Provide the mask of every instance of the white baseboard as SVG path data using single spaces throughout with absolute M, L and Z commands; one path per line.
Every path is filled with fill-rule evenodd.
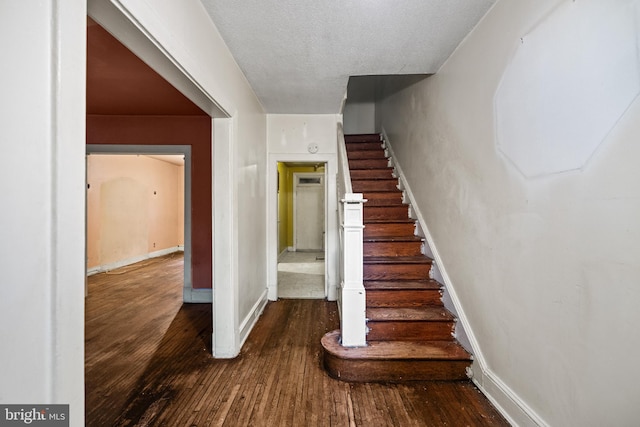
M 213 303 L 213 294 L 212 289 L 208 288 L 201 289 L 199 288 L 195 288 L 184 287 L 183 290 L 183 303 Z
M 184 246 L 180 245 L 163 249 L 138 256 L 99 266 L 94 266 L 87 270 L 87 277 L 95 274 L 109 271 L 143 261 L 149 259 L 159 257 L 177 252 L 184 251 Z
M 240 348 L 243 346 L 250 333 L 263 311 L 268 301 L 267 298 L 267 290 L 265 290 L 240 325 L 239 328 Z
M 474 383 L 506 419 L 512 426 L 527 427 L 547 427 L 549 426 L 532 408 L 489 369 L 480 367 L 475 362 L 472 367 L 473 375 L 472 379 Z
M 519 396 L 512 390 L 495 374 L 489 368 L 460 301 L 450 278 L 445 268 L 432 236 L 422 215 L 416 203 L 410 187 L 401 168 L 394 160 L 394 164 L 398 178 L 411 206 L 412 211 L 425 238 L 429 253 L 432 257 L 437 268 L 438 275 L 446 289 L 448 296 L 452 302 L 459 322 L 462 326 L 472 350 L 474 360 L 471 372 L 473 381 L 483 393 L 510 423 L 515 426 L 549 426 L 545 421 Z M 383 128 L 382 133 L 386 148 L 393 159 L 395 159 L 393 148 Z

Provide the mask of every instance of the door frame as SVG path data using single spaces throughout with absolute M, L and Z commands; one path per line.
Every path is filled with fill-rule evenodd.
M 298 206 L 296 193 L 299 185 L 298 180 L 305 177 L 321 177 L 321 181 L 320 186 L 322 187 L 323 195 L 323 208 L 324 212 L 323 219 L 323 229 L 322 246 L 321 251 L 325 249 L 326 245 L 324 241 L 324 237 L 326 225 L 326 188 L 324 184 L 326 180 L 325 176 L 326 172 L 326 166 L 325 168 L 325 172 L 294 172 L 293 176 L 294 180 L 293 185 L 293 243 L 294 251 L 297 251 L 297 210 Z
M 184 269 L 183 301 L 188 303 L 193 302 L 202 302 L 194 293 L 192 278 L 192 237 L 191 214 L 191 145 L 130 145 L 108 144 L 86 144 L 86 151 L 87 156 L 92 154 L 129 155 L 162 155 L 173 154 L 184 155 L 184 240 Z M 85 231 L 85 244 L 88 235 Z M 85 262 L 85 277 L 86 275 L 86 260 Z M 85 205 L 85 211 L 89 210 Z
M 153 32 L 148 30 L 143 23 L 136 19 L 137 13 L 133 12 L 119 0 L 88 0 L 86 13 L 120 41 L 131 51 L 212 118 L 212 188 L 224 188 L 225 192 L 212 190 L 212 222 L 213 226 L 212 251 L 212 326 L 212 353 L 215 358 L 231 358 L 236 356 L 240 351 L 237 312 L 237 304 L 238 298 L 235 272 L 229 269 L 230 265 L 237 269 L 236 249 L 232 238 L 228 236 L 233 227 L 233 204 L 225 203 L 234 198 L 229 186 L 225 187 L 232 180 L 233 166 L 234 128 L 236 124 L 232 114 L 233 109 L 228 100 L 218 98 L 203 87 L 171 54 L 161 42 L 154 38 Z
M 267 282 L 268 300 L 277 301 L 278 295 L 277 277 L 278 239 L 277 229 L 278 225 L 278 183 L 278 162 L 288 162 L 316 164 L 325 163 L 325 177 L 324 181 L 325 195 L 325 234 L 324 238 L 325 246 L 325 296 L 330 301 L 335 301 L 337 297 L 338 259 L 338 249 L 337 192 L 336 184 L 337 166 L 337 155 L 333 153 L 312 154 L 304 153 L 272 153 L 268 155 L 267 170 Z

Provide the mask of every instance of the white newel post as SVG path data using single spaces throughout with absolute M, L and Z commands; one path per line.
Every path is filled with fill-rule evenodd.
M 366 313 L 365 290 L 363 284 L 363 205 L 366 201 L 361 193 L 347 193 L 341 201 L 343 205 L 343 231 L 342 296 L 341 300 L 342 308 L 341 325 L 342 345 L 346 347 L 366 346 Z

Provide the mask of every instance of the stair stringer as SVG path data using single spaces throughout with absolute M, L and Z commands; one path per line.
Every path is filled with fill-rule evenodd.
M 396 160 L 392 145 L 383 126 L 381 133 L 385 150 L 389 155 L 390 162 L 399 181 L 399 187 L 403 192 L 403 199 L 410 207 L 409 211 L 411 218 L 416 220 L 416 234 L 426 240 L 423 249 L 425 254 L 433 259 L 431 273 L 432 278 L 442 284 L 445 294 L 442 299 L 445 307 L 455 315 L 457 319 L 455 334 L 456 339 L 473 355 L 473 364 L 468 370 L 469 377 L 512 426 L 549 426 L 546 422 L 519 396 L 490 369 L 485 358 L 451 280 L 445 268 L 432 236 L 422 214 L 416 204 L 415 199 L 401 167 Z M 458 336 L 460 326 L 471 349 L 466 348 L 465 340 Z

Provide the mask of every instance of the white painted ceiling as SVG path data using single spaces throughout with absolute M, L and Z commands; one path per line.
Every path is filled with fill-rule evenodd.
M 201 0 L 268 113 L 339 113 L 346 90 L 349 76 L 413 74 L 431 74 L 436 72 L 463 39 L 493 4 L 494 0 Z

